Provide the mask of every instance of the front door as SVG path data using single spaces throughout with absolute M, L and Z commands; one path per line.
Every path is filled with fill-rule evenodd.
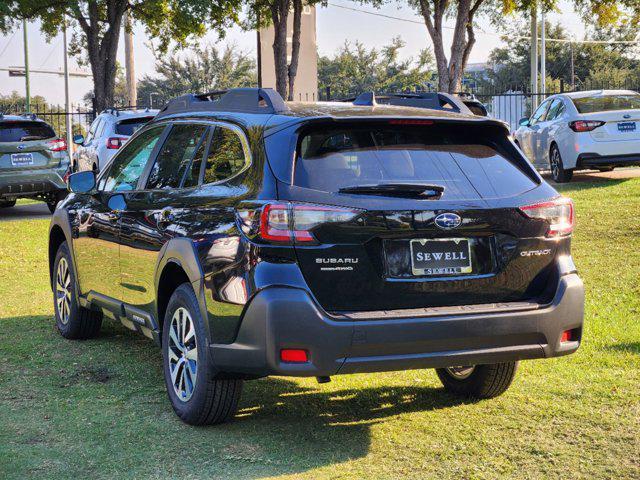
M 81 293 L 86 295 L 91 292 L 122 300 L 119 258 L 119 243 L 122 206 L 114 204 L 114 199 L 120 194 L 136 190 L 140 178 L 155 146 L 164 130 L 163 126 L 149 129 L 132 139 L 115 158 L 109 169 L 98 179 L 98 192 L 93 195 L 88 195 L 84 204 L 79 210 L 79 220 L 78 237 L 74 243 L 75 258 Z

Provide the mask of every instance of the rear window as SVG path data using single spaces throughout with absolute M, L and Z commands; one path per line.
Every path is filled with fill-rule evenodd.
M 377 127 L 320 128 L 307 132 L 301 136 L 294 173 L 294 185 L 334 193 L 345 187 L 391 183 L 439 185 L 446 188 L 442 198 L 468 199 L 504 197 L 518 194 L 536 186 L 535 181 L 510 160 L 500 144 L 506 138 L 506 134 L 497 132 L 495 128 L 487 128 L 465 125 L 447 125 L 403 126 L 386 125 Z
M 614 95 L 606 95 L 589 97 L 575 98 L 571 98 L 579 113 L 584 114 L 598 112 L 633 109 L 640 109 L 640 95 L 636 94 L 618 94 Z
M 43 122 L 25 121 L 11 121 L 9 122 L 0 122 L 0 142 L 11 142 L 32 141 L 52 138 L 56 136 L 56 134 L 50 126 Z
M 127 120 L 123 120 L 117 123 L 115 129 L 115 133 L 119 135 L 131 136 L 134 133 L 141 128 L 154 117 L 142 117 L 140 118 L 129 119 Z

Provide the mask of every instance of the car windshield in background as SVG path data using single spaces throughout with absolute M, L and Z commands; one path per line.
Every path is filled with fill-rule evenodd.
M 579 113 L 583 114 L 608 111 L 635 109 L 640 109 L 640 95 L 636 94 L 618 94 L 614 95 L 606 95 L 589 97 L 571 98 Z
M 115 133 L 119 135 L 123 135 L 130 136 L 134 134 L 138 130 L 143 127 L 146 123 L 150 121 L 153 117 L 143 117 L 139 118 L 131 119 L 127 120 L 123 120 L 117 123 L 115 129 Z
M 328 129 L 319 129 L 302 136 L 294 177 L 295 185 L 327 192 L 354 191 L 357 186 L 386 186 L 390 184 L 425 185 L 425 191 L 430 187 L 444 187 L 443 199 L 467 199 L 492 198 L 510 196 L 534 188 L 535 182 L 508 159 L 508 153 L 503 153 L 497 132 L 471 126 L 422 126 L 418 127 L 389 125 L 380 127 Z M 493 144 L 492 136 L 496 137 Z
M 0 142 L 12 142 L 31 141 L 47 139 L 55 137 L 56 135 L 52 128 L 48 125 L 42 122 L 24 121 L 10 121 L 6 122 L 0 122 Z

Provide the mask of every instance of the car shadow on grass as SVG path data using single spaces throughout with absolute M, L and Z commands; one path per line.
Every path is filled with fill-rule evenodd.
M 337 377 L 331 384 L 317 385 L 309 380 L 301 382 L 281 377 L 273 377 L 245 382 L 240 408 L 233 422 L 201 428 L 184 425 L 173 414 L 164 389 L 158 349 L 148 340 L 111 321 L 104 321 L 102 333 L 95 339 L 78 342 L 67 341 L 55 334 L 52 318 L 44 316 L 1 319 L 14 343 L 21 345 L 15 356 L 35 350 L 54 353 L 30 367 L 23 363 L 21 368 L 32 369 L 28 392 L 16 392 L 15 398 L 29 392 L 34 412 L 42 409 L 46 390 L 49 401 L 64 402 L 68 408 L 55 419 L 57 434 L 65 436 L 67 432 L 78 432 L 77 417 L 92 415 L 75 406 L 93 395 L 100 404 L 92 414 L 99 415 L 91 429 L 85 429 L 71 442 L 76 449 L 108 434 L 118 445 L 118 463 L 110 467 L 118 470 L 119 463 L 128 464 L 139 454 L 126 446 L 141 443 L 155 445 L 144 464 L 135 464 L 134 476 L 145 477 L 154 467 L 168 463 L 170 446 L 183 442 L 186 434 L 190 439 L 191 449 L 183 464 L 167 464 L 178 477 L 191 461 L 208 459 L 208 463 L 201 464 L 199 474 L 219 476 L 221 469 L 231 472 L 229 478 L 258 478 L 288 474 L 293 475 L 362 458 L 370 454 L 372 429 L 397 416 L 417 412 L 428 412 L 457 406 L 466 403 L 425 382 L 410 385 L 384 385 L 377 381 L 371 386 L 352 376 Z M 16 424 L 23 424 L 24 418 L 14 418 Z M 107 457 L 101 462 L 110 463 L 115 459 Z M 75 359 L 70 367 L 68 358 Z M 424 374 L 417 371 L 416 378 Z

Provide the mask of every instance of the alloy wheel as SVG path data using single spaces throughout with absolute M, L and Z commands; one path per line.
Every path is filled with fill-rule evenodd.
M 180 400 L 185 402 L 189 400 L 193 394 L 196 385 L 197 375 L 197 343 L 194 323 L 188 311 L 183 307 L 179 307 L 173 314 L 170 325 L 168 347 L 169 367 L 173 388 L 176 395 Z
M 56 274 L 56 304 L 59 317 L 62 324 L 66 325 L 69 320 L 71 305 L 71 277 L 68 263 L 65 257 L 61 257 L 58 263 L 58 266 Z
M 555 179 L 559 178 L 560 174 L 560 156 L 558 150 L 554 148 L 552 151 L 551 158 L 551 169 L 553 178 Z
M 457 380 L 463 380 L 469 378 L 476 368 L 473 366 L 456 366 L 454 367 L 448 367 L 444 370 L 453 378 Z

